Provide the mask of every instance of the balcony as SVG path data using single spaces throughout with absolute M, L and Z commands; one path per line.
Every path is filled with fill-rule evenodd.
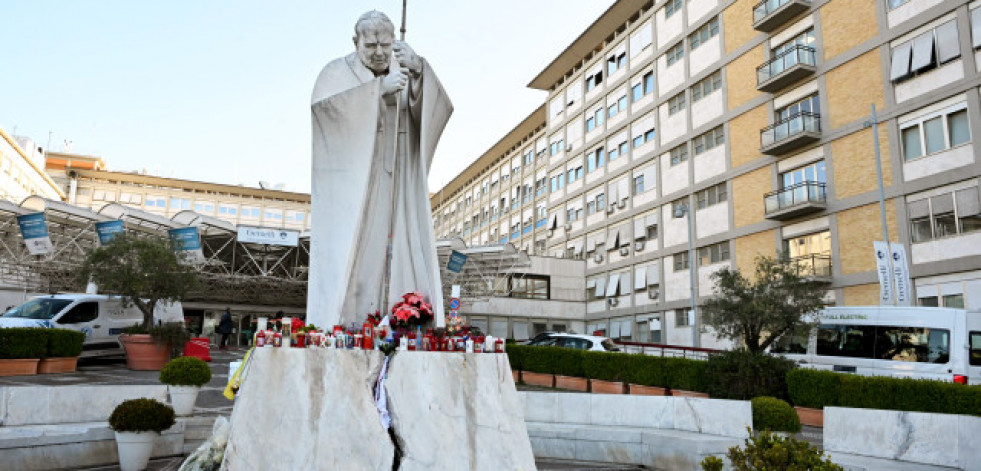
M 769 33 L 783 25 L 790 20 L 810 8 L 811 1 L 807 0 L 763 0 L 756 5 L 753 9 L 753 26 L 756 30 Z
M 797 273 L 799 276 L 811 278 L 817 281 L 823 281 L 830 282 L 832 277 L 832 262 L 830 254 L 811 254 L 791 258 L 790 261 L 797 266 Z
M 757 68 L 758 83 L 757 87 L 759 91 L 772 93 L 780 90 L 798 81 L 815 73 L 816 68 L 815 49 L 810 47 L 798 45 L 785 51 Z
M 776 220 L 789 220 L 807 214 L 820 211 L 826 209 L 826 192 L 825 183 L 806 181 L 764 195 L 765 211 L 765 218 Z
M 819 140 L 821 136 L 820 121 L 820 114 L 806 112 L 800 112 L 761 130 L 761 152 L 770 155 L 782 155 Z

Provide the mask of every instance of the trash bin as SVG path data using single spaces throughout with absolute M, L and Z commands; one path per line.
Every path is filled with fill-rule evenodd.
M 191 356 L 199 358 L 207 362 L 213 361 L 210 352 L 210 343 L 208 337 L 195 337 L 185 344 L 183 352 L 184 356 Z

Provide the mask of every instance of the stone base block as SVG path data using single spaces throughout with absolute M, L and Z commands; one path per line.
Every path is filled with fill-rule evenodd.
M 114 385 L 112 386 L 80 386 L 60 387 L 38 386 L 13 386 L 0 388 L 0 425 L 6 427 L 10 426 L 102 422 L 106 421 L 116 406 L 125 400 L 144 397 L 168 403 L 166 385 Z

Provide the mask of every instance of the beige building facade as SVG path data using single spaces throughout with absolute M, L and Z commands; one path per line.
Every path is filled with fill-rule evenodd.
M 888 239 L 904 245 L 914 289 L 913 304 L 981 309 L 981 220 L 979 146 L 972 137 L 981 135 L 981 2 L 942 0 L 622 0 L 615 3 L 528 84 L 549 94 L 542 105 L 454 180 L 432 196 L 436 237 L 460 236 L 468 245 L 508 243 L 542 257 L 582 260 L 583 324 L 540 325 L 534 329 L 566 327 L 627 340 L 692 345 L 693 337 L 689 308 L 692 290 L 700 301 L 714 293 L 710 275 L 725 265 L 751 271 L 755 256 L 787 252 L 806 274 L 831 281 L 829 299 L 839 306 L 879 304 L 879 288 L 872 242 L 883 240 L 875 155 L 875 138 L 881 151 Z M 709 347 L 725 346 L 703 330 L 698 344 Z M 472 315 L 493 322 L 498 313 L 474 311 Z M 872 135 L 871 106 L 877 111 L 878 136 Z M 695 248 L 694 261 L 688 254 L 689 236 Z M 694 287 L 689 283 L 691 263 L 695 266 Z

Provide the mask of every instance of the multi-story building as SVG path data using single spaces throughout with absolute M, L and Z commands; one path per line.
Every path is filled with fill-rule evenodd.
M 134 207 L 151 213 L 170 218 L 185 210 L 219 219 L 238 225 L 309 230 L 309 219 L 310 195 L 273 189 L 248 187 L 154 176 L 141 173 L 108 171 L 102 158 L 73 154 L 48 152 L 46 158 L 47 171 L 63 190 L 68 203 L 96 211 L 111 203 Z
M 26 198 L 33 195 L 40 195 L 46 198 L 58 200 L 63 198 L 64 194 L 56 183 L 48 175 L 44 169 L 44 158 L 42 154 L 29 139 L 11 136 L 0 127 L 0 199 L 19 204 Z
M 431 199 L 437 237 L 458 235 L 471 245 L 510 242 L 532 254 L 585 260 L 585 331 L 601 330 L 615 338 L 678 344 L 692 344 L 691 292 L 701 301 L 714 293 L 710 275 L 725 265 L 750 273 L 757 255 L 784 252 L 797 260 L 804 273 L 832 282 L 828 300 L 838 305 L 878 305 L 880 293 L 873 242 L 886 238 L 880 221 L 885 218 L 889 240 L 905 244 L 916 301 L 922 305 L 981 308 L 981 221 L 979 145 L 972 137 L 981 134 L 981 2 L 962 0 L 619 0 L 530 81 L 530 87 L 548 92 L 546 103 Z M 880 150 L 886 215 L 880 211 L 876 158 Z M 701 332 L 701 345 L 720 345 L 708 332 Z M 688 254 L 689 237 L 695 248 L 694 261 Z

